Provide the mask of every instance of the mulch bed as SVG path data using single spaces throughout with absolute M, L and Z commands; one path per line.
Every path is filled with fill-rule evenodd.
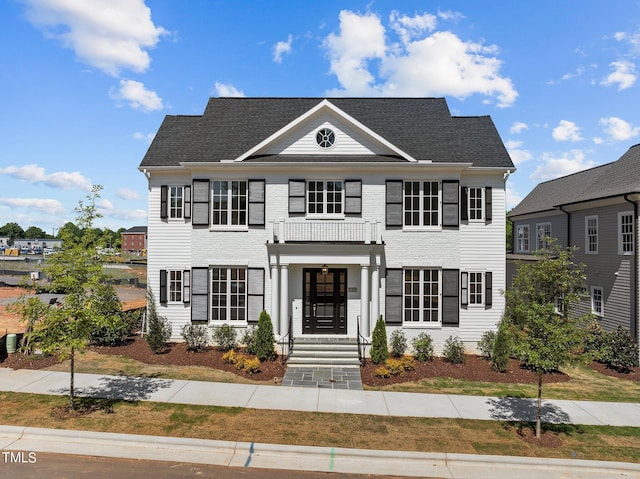
M 609 368 L 604 364 L 596 362 L 593 362 L 588 366 L 592 369 L 604 375 L 605 375 L 621 379 L 636 381 L 640 381 L 640 368 L 636 368 L 626 373 L 617 371 L 617 370 Z

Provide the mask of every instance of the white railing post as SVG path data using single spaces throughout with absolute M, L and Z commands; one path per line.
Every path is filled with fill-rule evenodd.
M 371 244 L 371 236 L 372 238 L 371 231 L 371 223 L 369 220 L 365 220 L 364 227 L 364 243 L 367 244 Z
M 278 234 L 279 242 L 281 243 L 285 243 L 286 239 L 285 222 L 284 218 L 279 221 L 279 229 Z

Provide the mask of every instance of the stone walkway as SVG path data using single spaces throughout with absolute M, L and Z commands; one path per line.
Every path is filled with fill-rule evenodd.
M 287 367 L 282 382 L 282 386 L 320 388 L 357 390 L 363 390 L 362 381 L 359 368 L 349 367 L 342 368 L 340 367 Z

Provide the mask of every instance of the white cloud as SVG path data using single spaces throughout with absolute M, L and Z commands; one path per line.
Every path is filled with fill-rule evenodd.
M 575 149 L 563 153 L 559 156 L 548 153 L 543 154 L 540 165 L 536 169 L 529 177 L 531 180 L 544 181 L 560 177 L 590 168 L 596 165 L 594 162 L 586 159 L 583 150 Z
M 35 164 L 29 164 L 19 167 L 11 166 L 4 168 L 0 168 L 0 173 L 9 176 L 31 183 L 38 184 L 44 184 L 51 187 L 65 189 L 77 189 L 85 191 L 91 191 L 92 185 L 91 180 L 82 175 L 80 172 L 67 172 L 63 171 L 47 174 L 45 169 Z
M 148 112 L 161 110 L 163 107 L 163 101 L 154 91 L 146 89 L 143 83 L 132 80 L 120 80 L 120 86 L 119 90 L 110 92 L 110 96 L 117 100 L 122 100 L 128 102 L 133 109 Z
M 221 83 L 217 81 L 214 86 L 216 95 L 220 97 L 246 97 L 243 91 L 238 89 L 234 86 L 230 84 Z
M 478 43 L 465 42 L 449 31 L 438 31 L 428 36 L 424 33 L 435 28 L 435 19 L 428 15 L 404 16 L 397 13 L 392 14 L 390 32 L 384 27 L 378 15 L 371 13 L 361 15 L 344 9 L 340 14 L 340 30 L 338 34 L 332 33 L 326 37 L 323 46 L 327 50 L 330 61 L 330 71 L 338 78 L 341 88 L 332 90 L 327 94 L 338 96 L 441 96 L 448 95 L 463 98 L 475 94 L 496 97 L 499 107 L 511 106 L 518 95 L 510 79 L 500 76 L 499 72 L 502 62 L 496 58 L 499 48 Z M 391 32 L 399 36 L 400 43 L 387 41 L 387 37 Z
M 0 198 L 0 204 L 15 208 L 22 208 L 30 210 L 36 210 L 49 215 L 59 215 L 65 213 L 65 209 L 60 201 L 52 199 L 28 198 Z
M 606 118 L 601 118 L 600 123 L 604 128 L 604 132 L 615 141 L 624 141 L 640 135 L 640 127 L 636 127 L 624 120 L 616 117 L 608 117 Z
M 133 139 L 148 142 L 146 143 L 151 143 L 155 136 L 155 133 L 149 133 L 145 134 L 138 132 L 136 132 L 132 135 Z
M 580 133 L 581 128 L 579 127 L 573 122 L 565 120 L 561 120 L 558 126 L 553 129 L 552 134 L 553 139 L 557 141 L 568 141 L 575 142 L 580 141 L 584 139 Z
M 147 50 L 154 47 L 162 35 L 168 34 L 166 30 L 154 24 L 151 18 L 151 11 L 142 0 L 84 0 L 80 1 L 62 0 L 24 0 L 27 5 L 27 18 L 35 26 L 43 31 L 47 37 L 59 40 L 65 48 L 73 49 L 79 61 L 97 68 L 110 75 L 116 76 L 125 69 L 141 72 L 146 71 L 150 63 L 150 58 Z
M 137 200 L 141 198 L 141 196 L 137 191 L 127 188 L 120 188 L 117 192 L 118 197 L 125 200 Z
M 125 221 L 143 219 L 147 217 L 147 211 L 142 209 L 126 209 L 116 208 L 110 200 L 102 199 L 96 204 L 98 212 L 105 218 L 112 218 L 120 220 L 127 220 Z
M 273 49 L 273 60 L 277 63 L 281 63 L 283 55 L 291 52 L 292 40 L 293 39 L 290 33 L 287 41 L 281 41 L 277 42 Z
M 613 86 L 617 85 L 619 91 L 629 88 L 634 84 L 637 78 L 635 68 L 635 64 L 629 61 L 620 61 L 612 62 L 610 65 L 614 70 L 608 77 L 601 82 L 602 85 L 609 86 Z
M 527 124 L 522 122 L 517 121 L 512 124 L 512 125 L 510 129 L 510 133 L 513 134 L 517 134 L 522 132 L 523 131 L 528 129 L 528 125 Z
M 522 196 L 512 187 L 507 185 L 505 193 L 506 195 L 506 209 L 509 210 L 513 208 L 522 201 Z
M 522 149 L 523 142 L 514 140 L 510 140 L 505 142 L 505 146 L 513 162 L 516 166 L 520 165 L 525 162 L 531 160 L 533 156 L 530 151 Z

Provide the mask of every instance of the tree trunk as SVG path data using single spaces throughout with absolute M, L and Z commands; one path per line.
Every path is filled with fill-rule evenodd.
M 70 410 L 74 410 L 75 408 L 74 380 L 75 358 L 75 352 L 72 346 L 70 356 L 70 387 L 69 402 L 69 406 Z
M 536 429 L 536 438 L 541 439 L 541 419 L 542 397 L 542 372 L 538 372 L 538 387 L 537 406 Z

